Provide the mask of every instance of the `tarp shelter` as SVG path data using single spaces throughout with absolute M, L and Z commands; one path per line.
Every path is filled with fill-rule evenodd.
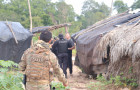
M 76 41 L 77 56 L 79 58 L 75 60 L 78 61 L 78 62 L 80 66 L 87 74 L 91 74 L 94 75 L 92 74 L 102 73 L 106 73 L 107 69 L 108 63 L 105 63 L 108 58 L 107 57 L 102 59 L 97 57 L 99 56 L 97 55 L 101 54 L 97 52 L 98 49 L 95 51 L 96 44 L 97 46 L 102 37 L 104 37 L 104 35 L 113 30 L 117 27 L 139 16 L 140 16 L 140 12 L 136 13 L 130 13 L 126 12 L 121 14 L 120 14 L 106 19 L 96 23 L 96 24 L 93 25 L 89 27 L 88 28 L 78 32 L 72 35 L 72 38 Z M 109 52 L 109 49 L 108 50 Z
M 0 60 L 11 60 L 17 63 L 19 63 L 21 59 L 21 57 L 26 49 L 30 47 L 31 43 L 32 35 L 31 31 L 30 33 L 29 30 L 25 29 L 19 22 L 9 22 L 1 21 L 0 24 Z M 10 31 L 12 30 L 15 36 L 15 38 L 14 37 L 12 33 L 12 32 Z M 16 38 L 18 42 L 17 44 L 15 41 L 15 39 Z M 11 26 L 11 28 L 12 29 L 10 30 L 10 29 Z

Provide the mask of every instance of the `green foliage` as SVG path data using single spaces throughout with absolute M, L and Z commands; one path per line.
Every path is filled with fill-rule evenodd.
M 59 1 L 54 3 L 49 0 L 30 0 L 31 6 L 32 18 L 33 23 L 33 27 L 44 26 L 48 26 L 58 24 L 67 23 L 71 23 L 72 25 L 69 29 L 69 33 L 72 34 L 82 29 L 84 29 L 88 26 L 91 25 L 100 20 L 103 19 L 109 15 L 109 8 L 103 3 L 99 4 L 93 0 L 89 0 L 85 1 L 85 2 L 82 9 L 82 15 L 80 15 L 80 16 L 75 13 L 74 10 L 73 6 L 66 3 L 65 0 L 59 0 Z M 9 0 L 11 1 L 7 3 L 2 1 L 4 1 L 5 0 L 0 0 L 0 6 L 1 6 L 0 10 L 1 14 L 0 15 L 0 19 L 1 21 L 5 21 L 6 19 L 9 21 L 13 21 L 20 22 L 25 28 L 29 28 L 30 27 L 29 12 L 28 7 L 27 0 Z M 65 31 L 64 28 L 63 28 L 58 31 L 53 31 L 56 37 L 60 32 Z
M 130 67 L 129 70 L 129 72 L 127 73 L 131 74 L 133 69 L 133 67 Z
M 82 28 L 80 29 L 83 29 L 88 28 L 86 27 L 92 25 L 98 21 L 103 19 L 107 17 L 109 14 L 109 7 L 103 3 L 100 4 L 94 0 L 86 0 L 84 3 L 83 7 L 82 8 L 82 14 L 79 18 L 78 16 L 78 21 L 79 19 L 82 23 Z
M 49 15 L 45 14 L 44 14 L 41 16 L 42 20 L 42 24 L 46 26 L 47 25 L 53 25 L 53 23 Z
M 64 1 L 59 1 L 61 2 L 57 2 L 56 5 L 57 10 L 56 13 L 56 17 L 57 15 L 56 19 L 58 24 L 63 23 L 70 22 L 74 21 L 75 17 L 75 15 L 76 15 L 72 6 L 71 5 L 67 5 Z
M 52 33 L 54 36 L 58 36 L 60 32 L 61 33 L 64 35 L 65 35 L 65 28 L 60 28 L 58 29 L 55 31 L 56 30 L 52 31 Z
M 0 60 L 0 66 L 7 68 L 10 67 L 16 66 L 17 68 L 18 64 L 17 64 L 12 61 L 8 61 Z
M 0 90 L 24 90 L 22 87 L 22 83 L 21 85 L 22 81 L 22 74 L 18 72 L 14 71 L 18 69 L 17 67 L 19 65 L 17 64 L 12 61 L 8 61 L 0 60 L 0 68 L 1 66 L 0 71 Z
M 105 79 L 101 74 L 97 76 L 97 80 L 99 81 L 103 81 L 103 82 L 107 80 Z
M 121 71 L 120 76 L 124 75 L 123 71 L 122 73 Z
M 64 85 L 60 82 L 52 82 L 51 84 L 52 88 L 55 87 L 56 89 L 54 90 L 61 90 L 70 89 L 70 87 L 68 87 L 62 86 Z
M 122 80 L 121 82 L 121 77 L 120 76 L 116 76 L 114 79 L 113 77 L 114 83 L 116 86 L 122 86 L 123 84 Z
M 72 34 L 80 30 L 81 28 L 80 27 L 82 26 L 82 22 L 76 21 L 71 23 L 72 25 L 69 29 L 69 33 Z
M 128 11 L 128 8 L 127 4 L 126 4 L 121 0 L 117 0 L 114 2 L 114 6 L 118 13 L 122 13 L 126 11 L 127 9 Z
M 33 39 L 33 43 L 34 43 L 39 39 L 40 33 L 38 33 L 34 35 L 32 39 Z
M 105 79 L 106 78 L 101 75 L 98 75 L 97 78 L 97 80 L 104 83 L 104 85 L 107 85 L 112 83 L 113 81 L 111 77 L 110 81 L 108 81 Z
M 72 51 L 72 55 L 76 56 L 76 49 L 75 49 L 73 50 Z
M 105 90 L 105 84 L 101 82 L 95 82 L 97 83 L 91 82 L 87 85 L 88 89 L 93 90 Z
M 130 86 L 133 87 L 137 87 L 139 85 L 135 82 L 138 80 L 134 79 L 129 79 L 125 77 L 123 77 L 122 80 L 125 84 Z
M 134 86 L 134 88 L 138 86 L 137 82 L 136 84 L 136 79 L 133 79 L 124 77 L 120 78 L 122 77 L 120 76 L 111 77 L 113 76 L 111 74 L 110 80 L 106 80 L 102 75 L 98 75 L 97 78 L 98 82 L 99 80 L 100 82 L 93 83 L 92 81 L 90 84 L 89 83 L 87 87 L 91 90 L 106 90 L 105 86 L 113 84 L 116 86 L 131 87 L 133 88 Z
M 62 2 L 58 2 L 54 3 L 50 1 L 52 0 L 30 0 L 31 5 L 31 9 L 33 22 L 33 27 L 42 26 L 47 26 L 55 24 L 65 23 L 67 22 L 71 22 L 75 21 L 75 15 L 76 15 L 72 6 L 67 4 L 63 1 Z M 27 0 L 10 0 L 10 2 L 8 3 L 3 3 L 3 0 L 0 1 L 1 9 L 0 7 L 1 15 L 0 20 L 4 20 L 5 22 L 6 18 L 8 21 L 16 21 L 20 22 L 25 26 L 23 27 L 29 28 L 29 12 L 28 7 Z
M 33 27 L 43 26 L 43 22 L 42 24 L 43 20 L 38 16 L 34 16 L 33 18 L 32 16 L 32 21 L 34 22 Z
M 135 0 L 135 1 L 131 7 L 133 10 L 140 8 L 140 0 Z

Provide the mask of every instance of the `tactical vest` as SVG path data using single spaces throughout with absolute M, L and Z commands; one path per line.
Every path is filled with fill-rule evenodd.
M 63 40 L 59 40 L 58 43 L 58 53 L 67 53 L 68 51 L 68 41 L 64 39 Z
M 48 80 L 48 82 L 50 78 L 49 73 L 51 65 L 49 59 L 49 55 L 48 55 L 45 53 L 41 53 L 37 54 L 33 53 L 29 53 L 31 54 L 28 54 L 26 58 L 28 60 L 26 62 L 27 66 L 25 72 L 28 79 L 33 80 Z

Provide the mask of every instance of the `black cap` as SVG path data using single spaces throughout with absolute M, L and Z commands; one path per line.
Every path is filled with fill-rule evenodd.
M 59 39 L 63 39 L 63 34 L 59 34 L 58 38 L 59 36 Z

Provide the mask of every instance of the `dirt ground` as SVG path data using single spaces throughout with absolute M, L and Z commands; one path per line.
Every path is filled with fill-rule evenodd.
M 72 76 L 70 75 L 69 70 L 68 68 L 67 71 L 68 79 L 67 77 L 69 84 L 68 86 L 70 87 L 70 90 L 92 90 L 87 87 L 89 86 L 87 85 L 90 85 L 90 82 L 95 83 L 99 81 L 92 79 L 94 78 L 90 78 L 86 75 L 88 74 L 81 73 L 83 72 L 79 69 L 80 68 L 74 65 L 74 59 L 75 59 L 73 56 L 72 60 L 73 58 L 73 72 Z M 112 86 L 108 86 L 110 87 L 106 86 L 108 87 L 104 90 L 130 90 L 127 88 L 123 88 L 125 89 L 120 88 L 116 88 Z M 59 82 L 57 78 L 54 79 Z M 93 90 L 95 89 L 91 89 Z
M 70 88 L 70 90 L 88 90 L 88 84 L 91 82 L 95 82 L 97 81 L 89 78 L 87 78 L 87 75 L 83 73 L 82 72 L 77 66 L 73 65 L 73 74 L 71 77 L 69 73 L 69 69 L 67 70 L 68 76 L 68 80 Z
M 94 82 L 92 83 L 96 82 L 95 83 L 99 81 L 92 79 L 94 78 L 89 78 L 86 74 L 82 73 L 82 72 L 78 67 L 73 64 L 73 75 L 71 76 L 70 77 L 69 70 L 68 68 L 67 70 L 68 76 L 68 80 L 70 88 L 70 90 L 92 90 L 88 88 L 88 85 L 91 83 L 89 82 Z M 114 87 L 113 89 L 113 86 L 109 86 L 108 89 L 105 90 L 131 90 L 127 88 L 122 88 L 124 89 L 120 88 L 116 88 Z M 74 56 L 73 58 L 73 62 L 74 64 Z

